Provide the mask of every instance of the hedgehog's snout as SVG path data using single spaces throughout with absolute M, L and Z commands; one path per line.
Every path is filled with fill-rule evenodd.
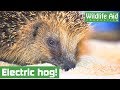
M 67 49 L 67 47 L 63 49 L 63 44 L 60 43 L 62 42 L 58 39 L 52 38 L 54 37 L 51 37 L 47 38 L 46 42 L 47 40 L 47 46 L 49 49 L 51 56 L 51 60 L 48 61 L 48 62 L 57 66 L 59 66 L 66 71 L 68 71 L 70 69 L 74 68 L 76 66 L 75 53 L 74 52 L 70 53 Z
M 65 62 L 62 68 L 63 69 L 66 71 L 71 70 L 69 69 L 75 68 L 76 65 L 77 64 L 71 61 L 65 60 Z
M 76 64 L 76 61 L 75 60 L 71 60 L 71 59 L 64 55 L 60 56 L 56 56 L 50 60 L 50 63 L 56 65 L 56 66 L 60 66 L 61 68 L 62 69 L 66 71 L 71 70 L 69 69 L 75 68 Z

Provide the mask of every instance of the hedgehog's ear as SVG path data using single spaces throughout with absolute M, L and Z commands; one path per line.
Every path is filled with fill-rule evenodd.
M 33 36 L 34 37 L 37 35 L 39 28 L 40 30 L 41 24 L 42 23 L 38 22 L 34 24 L 33 25 L 33 34 L 32 32 Z

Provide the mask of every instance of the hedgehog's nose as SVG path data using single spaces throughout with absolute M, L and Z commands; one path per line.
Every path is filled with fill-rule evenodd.
M 75 68 L 76 64 L 75 63 L 70 61 L 65 61 L 67 62 L 63 65 L 63 69 L 66 71 L 68 71 L 70 69 Z

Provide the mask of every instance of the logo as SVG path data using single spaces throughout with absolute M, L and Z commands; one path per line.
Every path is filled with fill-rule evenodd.
M 53 66 L 2 66 L 4 67 L 0 67 L 0 78 L 59 78 L 59 67 Z
M 119 22 L 119 12 L 113 12 L 107 11 L 109 12 L 97 12 L 93 11 L 95 12 L 85 12 L 85 22 Z

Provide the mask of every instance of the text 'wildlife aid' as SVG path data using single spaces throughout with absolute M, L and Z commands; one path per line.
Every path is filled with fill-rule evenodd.
M 109 12 L 85 12 L 85 21 L 88 22 L 119 22 L 119 13 L 117 12 L 111 12 L 107 11 Z
M 13 66 L 11 67 L 7 66 L 3 66 L 5 67 L 0 67 L 0 78 L 59 78 L 59 67 L 51 66 L 28 66 L 30 67 L 26 66 L 25 67 L 19 66 Z

